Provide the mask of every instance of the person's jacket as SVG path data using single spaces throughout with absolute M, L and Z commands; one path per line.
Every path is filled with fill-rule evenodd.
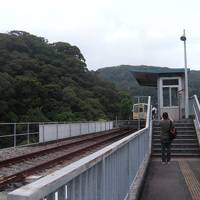
M 169 136 L 169 134 L 170 128 L 174 127 L 173 123 L 171 121 L 171 126 L 173 127 L 170 127 L 170 120 L 169 119 L 167 120 L 161 120 L 160 123 L 161 132 L 160 133 L 160 139 L 163 140 L 170 139 Z

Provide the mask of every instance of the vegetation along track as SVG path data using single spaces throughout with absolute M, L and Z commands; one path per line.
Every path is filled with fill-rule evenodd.
M 52 167 L 61 163 L 67 160 L 70 160 L 75 157 L 83 154 L 87 151 L 93 149 L 99 145 L 106 144 L 115 141 L 124 137 L 132 133 L 133 133 L 133 129 L 129 130 L 118 130 L 114 131 L 110 134 L 106 134 L 96 135 L 93 137 L 87 138 L 69 143 L 63 144 L 56 147 L 46 149 L 39 152 L 30 153 L 22 156 L 20 156 L 6 160 L 1 161 L 0 164 L 1 173 L 0 180 L 0 189 L 11 183 L 22 181 L 28 176 L 35 174 L 40 171 Z

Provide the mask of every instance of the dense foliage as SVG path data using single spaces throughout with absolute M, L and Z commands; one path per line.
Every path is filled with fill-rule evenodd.
M 138 66 L 122 65 L 120 66 L 103 68 L 98 70 L 97 73 L 99 77 L 104 79 L 105 80 L 113 82 L 117 87 L 119 89 L 123 91 L 127 91 L 128 94 L 130 94 L 134 102 L 137 102 L 137 98 L 134 97 L 138 96 L 152 96 L 153 102 L 156 103 L 157 101 L 157 95 L 156 88 L 151 87 L 147 87 L 141 86 L 139 85 L 131 72 L 138 71 L 155 72 L 165 72 L 172 69 L 170 69 L 165 67 L 143 66 L 144 65 Z M 192 96 L 192 95 L 197 94 L 200 99 L 200 92 L 199 88 L 200 82 L 200 71 L 196 71 L 192 70 L 189 73 L 189 95 Z
M 60 121 L 113 119 L 117 115 L 121 117 L 128 118 L 131 110 L 131 102 L 129 96 L 123 93 L 121 94 L 116 90 L 113 84 L 103 81 L 93 72 L 88 71 L 85 60 L 78 47 L 62 42 L 58 42 L 51 44 L 44 38 L 35 36 L 23 31 L 12 31 L 7 34 L 0 34 L 0 111 L 0 121 L 3 122 L 13 121 L 11 122 L 28 121 Z

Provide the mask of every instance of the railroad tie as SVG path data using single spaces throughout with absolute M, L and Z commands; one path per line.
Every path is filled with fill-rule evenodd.
M 190 192 L 191 196 L 193 200 L 199 200 L 200 198 L 200 184 L 196 177 L 195 176 L 188 163 L 186 162 L 188 161 L 179 161 L 179 165 L 184 178 L 187 186 Z

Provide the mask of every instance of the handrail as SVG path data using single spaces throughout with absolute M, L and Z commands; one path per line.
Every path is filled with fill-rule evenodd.
M 195 116 L 195 120 L 196 119 L 199 126 L 199 130 L 200 128 L 200 104 L 198 100 L 197 95 L 195 95 L 193 96 L 194 100 L 193 107 Z
M 127 143 L 132 139 L 136 137 L 143 131 L 141 129 L 134 134 L 132 134 L 100 150 L 92 154 L 73 163 L 43 178 L 42 178 L 35 182 L 11 192 L 10 194 L 14 194 L 23 193 L 24 196 L 28 195 L 31 199 L 36 196 L 36 192 L 40 193 L 40 189 L 44 189 L 48 191 L 43 191 L 42 194 L 38 194 L 37 193 L 37 197 L 42 198 L 47 195 L 48 195 L 49 188 L 53 188 L 51 189 L 54 190 L 55 181 L 59 178 L 66 176 L 65 177 L 68 183 L 68 181 L 69 181 L 80 174 L 84 171 L 98 163 L 99 161 L 100 160 L 106 157 L 107 157 L 118 149 L 122 146 Z M 58 186 L 56 183 L 56 188 Z M 58 185 L 61 186 L 63 185 Z
M 199 141 L 199 147 L 200 145 L 200 104 L 198 100 L 197 95 L 194 95 L 192 98 L 193 102 L 192 100 L 192 105 L 194 112 L 195 119 L 194 122 L 195 127 L 197 135 L 198 143 Z
M 116 176 L 123 175 L 122 180 L 120 179 L 117 184 L 121 184 L 118 189 L 123 191 L 117 191 L 113 194 L 116 194 L 119 192 L 120 200 L 125 197 L 124 190 L 124 186 L 126 186 L 126 192 L 128 192 L 131 183 L 135 177 L 146 156 L 149 156 L 150 150 L 148 147 L 148 144 L 151 139 L 149 136 L 150 129 L 151 111 L 151 107 L 150 102 L 151 98 L 149 97 L 148 101 L 148 105 L 147 120 L 146 127 L 120 140 L 115 142 L 108 146 L 94 153 L 71 164 L 35 182 L 23 187 L 16 190 L 8 194 L 9 200 L 20 199 L 34 200 L 48 197 L 52 192 L 59 191 L 67 186 L 67 193 L 70 193 L 70 191 L 75 191 L 75 189 L 69 189 L 76 186 L 76 184 L 80 184 L 80 188 L 83 187 L 85 191 L 91 190 L 91 184 L 90 182 L 89 187 L 87 181 L 82 184 L 79 178 L 86 181 L 90 177 L 90 180 L 95 182 L 94 185 L 98 183 L 94 181 L 99 181 L 101 182 L 97 184 L 103 184 L 103 187 L 101 187 L 95 192 L 99 192 L 102 195 L 106 195 L 105 200 L 109 199 L 110 192 L 108 188 L 116 189 Z M 106 182 L 108 176 L 110 176 L 109 180 L 114 177 L 114 181 Z M 96 176 L 101 177 L 97 180 L 95 178 Z M 113 183 L 115 187 L 110 186 L 111 183 Z M 75 200 L 79 200 L 78 196 Z M 92 168 L 94 170 L 88 170 Z M 126 172 L 128 167 L 128 173 Z M 95 176 L 94 173 L 98 173 Z M 86 178 L 86 175 L 90 176 Z M 120 164 L 123 162 L 123 165 Z M 118 163 L 118 166 L 115 164 Z M 123 178 L 126 177 L 126 180 Z M 119 199 L 119 196 L 116 198 Z M 74 197 L 71 199 L 74 200 Z M 120 174 L 118 170 L 120 170 Z M 115 174 L 113 177 L 113 173 Z
M 148 106 L 147 113 L 146 124 L 145 128 L 148 128 L 150 124 L 151 116 L 151 98 L 149 95 L 148 100 Z

